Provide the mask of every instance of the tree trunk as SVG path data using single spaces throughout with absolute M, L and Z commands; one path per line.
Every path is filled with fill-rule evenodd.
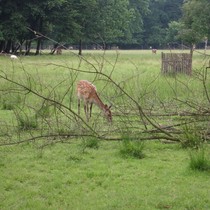
M 78 53 L 81 57 L 82 53 L 82 40 L 80 38 L 79 43 L 79 53 Z
M 15 45 L 14 41 L 13 43 L 12 41 L 11 46 L 12 52 L 14 55 L 17 51 Z
M 25 48 L 26 52 L 25 50 L 25 55 L 28 55 L 30 53 L 31 45 L 31 41 L 26 41 Z
M 54 43 L 53 49 L 52 49 L 50 54 L 54 55 L 52 54 L 54 54 L 56 50 L 59 45 L 57 42 L 55 45 Z
M 35 55 L 39 55 L 40 54 L 40 50 L 42 37 L 40 36 L 37 41 L 37 46 Z M 43 25 L 43 20 L 41 17 L 39 20 L 39 25 L 38 30 L 41 34 L 42 31 Z
M 40 37 L 37 41 L 37 44 L 36 51 L 35 55 L 39 55 L 40 53 L 41 39 Z
M 8 40 L 6 44 L 5 51 L 5 53 L 10 53 L 11 45 L 12 45 L 12 41 L 10 40 Z
M 0 41 L 0 52 L 4 52 L 5 48 L 5 41 L 3 40 L 4 41 Z

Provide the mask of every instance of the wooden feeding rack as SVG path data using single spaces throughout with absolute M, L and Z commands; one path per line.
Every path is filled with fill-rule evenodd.
M 162 56 L 162 61 L 161 72 L 164 74 L 171 74 L 184 73 L 188 75 L 191 75 L 192 71 L 192 55 L 188 53 L 163 53 L 162 51 L 161 58 Z

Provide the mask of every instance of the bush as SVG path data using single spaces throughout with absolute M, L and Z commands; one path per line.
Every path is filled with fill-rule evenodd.
M 210 170 L 210 160 L 206 158 L 205 152 L 204 148 L 200 148 L 202 149 L 195 150 L 190 152 L 190 167 L 192 170 L 196 170 L 203 171 Z
M 184 132 L 183 139 L 181 140 L 181 144 L 183 148 L 188 148 L 197 149 L 201 148 L 204 142 L 201 135 L 198 131 L 198 129 L 195 125 L 190 127 L 189 125 L 186 125 L 183 130 Z
M 37 120 L 35 116 L 25 116 L 23 115 L 20 114 L 16 115 L 18 126 L 19 129 L 22 130 L 28 130 L 37 128 L 38 126 Z
M 3 107 L 0 107 L 4 110 L 13 110 L 21 101 L 21 97 L 18 95 L 14 95 L 10 94 L 12 95 L 5 96 L 2 98 L 1 99 L 1 106 Z
M 44 104 L 40 109 L 36 111 L 36 117 L 40 117 L 45 118 L 52 116 L 51 115 L 50 105 L 46 104 Z
M 88 138 L 83 140 L 81 146 L 83 153 L 85 150 L 85 149 L 89 148 L 94 149 L 98 149 L 99 147 L 99 140 L 96 138 L 92 137 L 88 137 Z
M 139 140 L 138 141 L 132 140 L 130 140 L 130 139 L 126 137 L 122 142 L 122 144 L 120 150 L 120 154 L 124 157 L 126 158 L 131 157 L 141 159 L 145 157 L 144 153 L 143 152 L 144 146 L 144 142 Z

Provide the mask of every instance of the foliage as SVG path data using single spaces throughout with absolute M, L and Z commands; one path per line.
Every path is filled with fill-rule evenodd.
M 8 41 L 15 43 L 17 40 L 21 43 L 29 37 L 37 39 L 37 49 L 36 54 L 39 53 L 40 46 L 44 39 L 44 34 L 50 34 L 52 39 L 56 40 L 56 42 L 75 42 L 79 39 L 92 40 L 96 38 L 96 37 L 106 41 L 111 41 L 118 37 L 123 37 L 124 30 L 128 29 L 129 24 L 132 13 L 128 6 L 129 0 L 124 0 L 117 3 L 114 1 L 95 1 L 91 0 L 87 1 L 82 0 L 77 2 L 73 0 L 62 1 L 54 0 L 50 0 L 46 1 L 41 1 L 37 2 L 31 1 L 22 1 L 20 5 L 18 2 L 14 3 L 9 1 L 5 4 L 1 3 L 0 7 L 1 11 L 0 15 L 2 22 L 1 24 L 3 36 L 5 43 Z M 7 53 L 10 51 L 10 46 L 8 46 Z M 5 49 L 2 47 L 1 51 Z M 35 31 L 35 34 L 31 33 Z
M 182 24 L 180 22 L 176 21 L 172 21 L 168 24 L 167 35 L 166 39 L 169 44 L 169 45 L 175 43 L 180 42 L 181 40 L 179 36 L 178 37 L 179 32 L 182 28 Z
M 195 150 L 190 152 L 190 168 L 193 170 L 206 171 L 210 170 L 210 160 L 208 155 L 206 155 L 206 151 L 203 147 L 201 148 L 200 149 L 195 151 Z
M 89 3 L 85 1 L 84 0 L 83 5 L 81 8 L 84 10 L 85 7 L 85 13 L 80 12 L 82 21 L 83 21 L 83 36 L 87 41 L 87 38 L 93 42 L 93 38 L 101 42 L 103 41 L 107 43 L 108 42 L 112 42 L 118 38 L 122 37 L 125 32 L 128 28 L 130 20 L 132 16 L 132 11 L 129 9 L 127 0 L 124 0 L 119 2 L 111 1 L 96 1 L 94 5 L 93 6 Z
M 183 0 L 167 0 L 169 1 L 157 0 L 158 1 L 151 0 L 149 6 L 150 14 L 145 16 L 144 19 L 144 43 L 147 43 L 147 47 L 151 46 L 154 48 L 161 48 L 168 45 L 166 41 L 171 42 L 174 40 L 166 40 L 165 37 L 167 36 L 167 32 L 168 24 L 173 21 L 178 21 L 178 20 L 181 16 L 181 6 L 183 2 Z
M 91 149 L 98 149 L 99 147 L 99 140 L 97 138 L 93 137 L 87 137 L 82 141 L 81 146 L 83 153 L 86 149 L 90 148 Z
M 6 95 L 2 95 L 0 98 L 1 105 L 1 109 L 6 110 L 12 110 L 16 108 L 14 107 L 16 107 L 21 103 L 22 99 L 20 94 L 17 94 L 9 93 L 9 90 L 8 93 Z M 5 90 L 6 88 L 11 89 L 8 87 L 4 87 Z
M 50 105 L 46 104 L 43 104 L 40 109 L 36 111 L 36 117 L 40 117 L 44 118 L 49 117 L 51 116 L 51 112 Z
M 180 7 L 182 4 L 183 0 L 176 1 L 172 0 L 163 1 L 145 0 L 123 0 L 119 1 L 83 0 L 78 1 L 70 0 L 51 0 L 35 2 L 31 0 L 23 0 L 14 2 L 10 0 L 7 1 L 3 0 L 0 3 L 0 16 L 1 20 L 0 27 L 0 51 L 11 52 L 16 53 L 18 49 L 22 50 L 25 45 L 27 55 L 31 48 L 31 44 L 37 44 L 36 49 L 36 54 L 40 54 L 40 48 L 46 40 L 46 35 L 48 35 L 55 46 L 59 44 L 77 44 L 81 40 L 88 44 L 96 43 L 101 45 L 106 44 L 119 44 L 122 46 L 131 45 L 146 47 L 153 45 L 160 47 L 166 45 L 165 37 L 169 22 L 178 20 L 181 16 Z
M 210 28 L 209 26 L 210 16 L 209 12 L 210 8 L 210 2 L 207 0 L 203 0 L 199 1 L 195 0 L 189 0 L 184 2 L 183 9 L 183 16 L 182 18 L 183 28 L 180 32 L 180 35 L 183 40 L 191 44 L 194 44 L 203 41 L 206 37 L 210 38 Z
M 201 133 L 199 133 L 199 131 L 195 123 L 193 124 L 189 124 L 189 125 L 187 124 L 183 126 L 183 131 L 184 131 L 183 135 L 183 139 L 181 140 L 181 144 L 183 148 L 187 148 L 198 149 L 202 147 L 204 142 L 204 140 L 202 138 Z
M 129 157 L 140 159 L 144 158 L 145 156 L 143 152 L 144 148 L 144 146 L 145 146 L 143 141 L 139 140 L 133 140 L 129 139 L 129 136 L 126 136 L 122 138 L 123 140 L 122 139 L 122 144 L 120 150 L 120 154 L 124 157 L 128 158 Z
M 17 111 L 16 116 L 18 127 L 19 130 L 31 130 L 37 128 L 38 126 L 37 118 L 33 115 L 28 115 L 25 113 L 18 113 Z
M 124 28 L 125 33 L 124 37 L 120 39 L 117 40 L 118 43 L 122 44 L 125 42 L 129 44 L 138 44 L 142 45 L 143 44 L 143 40 L 144 22 L 144 17 L 149 14 L 149 0 L 130 0 L 129 3 L 129 7 L 131 12 L 132 10 L 132 16 L 130 19 L 129 25 L 126 29 L 126 31 Z

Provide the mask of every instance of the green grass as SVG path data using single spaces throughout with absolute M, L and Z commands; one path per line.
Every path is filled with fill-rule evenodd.
M 204 148 L 199 148 L 201 149 L 195 150 L 190 152 L 190 167 L 192 170 L 205 171 L 210 171 L 210 159 L 208 158 L 208 154 L 206 154 L 206 152 Z
M 107 74 L 112 73 L 112 78 L 118 84 L 139 103 L 147 113 L 164 114 L 168 113 L 195 110 L 184 102 L 190 101 L 194 104 L 208 107 L 200 78 L 198 73 L 202 71 L 204 56 L 195 53 L 193 62 L 194 68 L 193 76 L 177 75 L 176 77 L 164 76 L 160 74 L 161 61 L 160 50 L 156 56 L 146 50 L 132 51 L 107 51 L 104 58 L 102 51 L 84 51 L 84 60 L 80 60 L 76 55 L 66 51 L 62 56 L 50 55 L 21 57 L 21 59 L 13 62 L 7 57 L 0 56 L 0 75 L 6 75 L 16 81 L 31 88 L 44 97 L 39 97 L 26 90 L 8 82 L 0 78 L 1 101 L 0 120 L 0 143 L 20 142 L 24 140 L 31 139 L 28 143 L 0 147 L 0 210 L 49 209 L 107 210 L 115 209 L 150 210 L 154 209 L 199 210 L 210 209 L 210 175 L 209 170 L 192 170 L 191 164 L 196 165 L 204 156 L 190 156 L 188 151 L 184 149 L 178 144 L 165 144 L 158 141 L 144 141 L 144 145 L 136 143 L 122 146 L 122 142 L 100 140 L 94 137 L 71 138 L 65 134 L 77 132 L 82 135 L 86 132 L 84 124 L 77 120 L 67 111 L 54 104 L 53 99 L 77 112 L 77 101 L 75 95 L 75 81 L 82 79 L 87 79 L 94 82 L 103 101 L 107 103 L 113 102 L 113 125 L 108 125 L 97 107 L 93 106 L 93 115 L 88 125 L 104 136 L 118 137 L 126 133 L 129 137 L 134 134 L 137 139 L 141 140 L 143 128 L 142 122 L 132 102 L 118 89 L 112 84 L 106 82 L 104 77 L 92 73 L 93 70 L 102 71 Z M 164 126 L 189 120 L 179 116 L 153 117 L 154 122 Z M 191 142 L 199 133 L 189 124 L 186 131 L 187 139 Z M 207 163 L 210 151 L 209 144 L 205 143 L 205 160 Z M 208 120 L 203 123 L 200 119 L 200 129 L 209 125 Z M 48 135 L 48 138 L 32 139 L 38 135 Z M 18 115 L 22 113 L 25 118 L 20 118 L 22 124 L 18 124 Z M 53 101 L 45 101 L 44 96 L 52 100 Z M 80 116 L 85 119 L 83 109 Z M 122 157 L 122 150 L 126 154 L 126 158 Z M 52 136 L 58 133 L 63 137 Z M 72 69 L 78 69 L 82 72 L 76 72 Z M 27 129 L 20 129 L 19 125 Z M 143 158 L 137 158 L 143 154 Z
M 41 150 L 37 149 L 32 145 L 25 145 L 13 147 L 1 147 L 1 153 L 0 165 L 1 169 L 0 180 L 1 189 L 0 200 L 0 209 L 84 209 L 149 209 L 210 209 L 209 173 L 200 173 L 191 171 L 188 167 L 189 161 L 188 151 L 177 148 L 177 145 L 164 145 L 160 143 L 151 142 L 145 143 L 145 149 L 146 157 L 143 159 L 123 159 L 119 153 L 120 142 L 102 142 L 99 150 L 89 149 L 84 153 L 80 153 L 80 142 L 72 141 L 72 144 L 59 144 Z

